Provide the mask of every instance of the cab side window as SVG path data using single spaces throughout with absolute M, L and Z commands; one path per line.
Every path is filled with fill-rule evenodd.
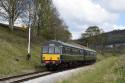
M 44 53 L 48 53 L 48 49 L 49 49 L 46 45 L 44 48 L 43 46 L 42 52 Z

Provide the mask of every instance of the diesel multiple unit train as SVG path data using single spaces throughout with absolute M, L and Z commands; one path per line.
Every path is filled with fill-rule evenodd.
M 56 67 L 62 65 L 69 65 L 67 66 L 81 64 L 90 63 L 94 63 L 96 60 L 96 51 L 93 50 L 83 46 L 79 45 L 70 44 L 59 41 L 54 40 L 50 40 L 52 41 L 49 41 L 43 44 L 42 49 L 42 62 L 48 69 L 54 67 Z

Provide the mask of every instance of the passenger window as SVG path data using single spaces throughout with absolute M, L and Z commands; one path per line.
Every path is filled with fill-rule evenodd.
M 66 51 L 64 46 L 62 49 L 62 53 L 65 54 L 66 54 Z
M 83 53 L 83 51 L 81 49 L 80 52 L 81 56 Z
M 68 48 L 66 48 L 66 54 L 70 54 L 70 49 Z
M 74 49 L 74 54 L 76 54 L 76 49 Z
M 70 54 L 73 54 L 73 49 L 71 47 L 70 52 Z

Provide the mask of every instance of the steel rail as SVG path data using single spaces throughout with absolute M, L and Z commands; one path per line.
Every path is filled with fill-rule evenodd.
M 40 71 L 38 72 L 34 72 L 20 75 L 15 76 L 17 75 L 13 76 L 7 77 L 1 78 L 0 79 L 0 83 L 18 83 L 32 79 L 33 79 L 47 75 L 54 73 L 54 72 L 47 71 L 45 72 L 46 71 L 42 72 L 44 71 Z

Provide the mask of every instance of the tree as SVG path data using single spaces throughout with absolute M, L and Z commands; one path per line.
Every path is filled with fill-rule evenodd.
M 59 18 L 59 14 L 56 8 L 55 9 L 53 2 L 52 4 L 52 0 L 28 0 L 31 2 L 27 3 L 26 9 L 28 10 L 24 12 L 26 13 L 22 16 L 22 22 L 24 22 L 28 27 L 29 23 L 29 20 L 26 19 L 30 19 L 31 26 L 32 30 L 32 40 L 34 41 L 39 38 L 39 39 L 42 38 L 40 39 L 52 40 L 56 39 L 57 40 L 67 40 L 65 39 L 69 40 L 71 38 L 71 34 L 68 30 L 68 28 L 62 19 Z M 28 4 L 31 4 L 31 6 L 30 8 Z M 30 17 L 29 15 L 30 12 Z
M 56 30 L 55 34 L 55 38 L 56 40 L 60 40 L 65 41 L 65 42 L 70 40 L 72 36 L 68 29 L 68 27 L 64 24 L 65 25 L 61 25 L 57 27 L 54 28 L 56 28 L 55 32 Z
M 51 27 L 49 26 L 53 23 L 50 23 L 50 21 L 52 18 L 53 14 L 51 6 L 51 0 L 29 0 L 29 2 L 28 2 L 26 7 L 27 11 L 26 10 L 25 15 L 21 18 L 23 18 L 22 21 L 28 26 L 29 25 L 29 21 L 30 19 L 30 21 L 32 29 L 32 35 L 33 39 L 37 37 L 42 34 L 43 29 L 45 29 L 49 27 Z M 30 17 L 29 15 L 30 12 Z M 28 19 L 29 19 L 28 21 L 27 19 Z
M 60 40 L 65 40 L 64 37 L 70 37 L 71 34 L 68 35 L 68 31 L 70 33 L 68 30 L 67 28 L 68 28 L 65 23 L 64 23 L 62 19 L 59 18 L 59 13 L 58 13 L 56 8 L 54 6 L 52 2 L 52 0 L 38 0 L 39 2 L 39 7 L 37 15 L 38 13 L 38 27 L 36 29 L 37 33 L 41 33 L 45 39 L 50 40 L 55 40 L 53 39 Z M 67 33 L 65 36 L 66 31 Z M 60 31 L 61 29 L 62 31 L 62 32 Z M 63 37 L 62 35 L 63 33 Z M 69 39 L 71 38 L 67 38 Z
M 84 43 L 86 43 L 86 46 L 93 46 L 94 47 L 97 43 L 98 36 L 96 36 L 102 33 L 102 30 L 101 29 L 100 30 L 98 26 L 90 26 L 90 27 L 88 27 L 86 30 L 85 33 L 83 33 L 81 39 L 84 39 Z M 93 45 L 94 45 L 94 46 Z
M 100 30 L 98 26 L 91 26 L 89 27 L 88 27 L 86 31 L 84 31 L 86 32 L 82 34 L 82 38 L 85 38 L 94 36 L 98 35 L 102 33 L 102 32 L 101 28 Z
M 4 20 L 5 19 L 8 20 L 9 24 L 9 27 L 12 31 L 14 27 L 14 23 L 17 19 L 23 12 L 25 8 L 25 6 L 24 6 L 26 2 L 26 0 L 0 0 L 0 5 L 1 9 L 0 14 Z

